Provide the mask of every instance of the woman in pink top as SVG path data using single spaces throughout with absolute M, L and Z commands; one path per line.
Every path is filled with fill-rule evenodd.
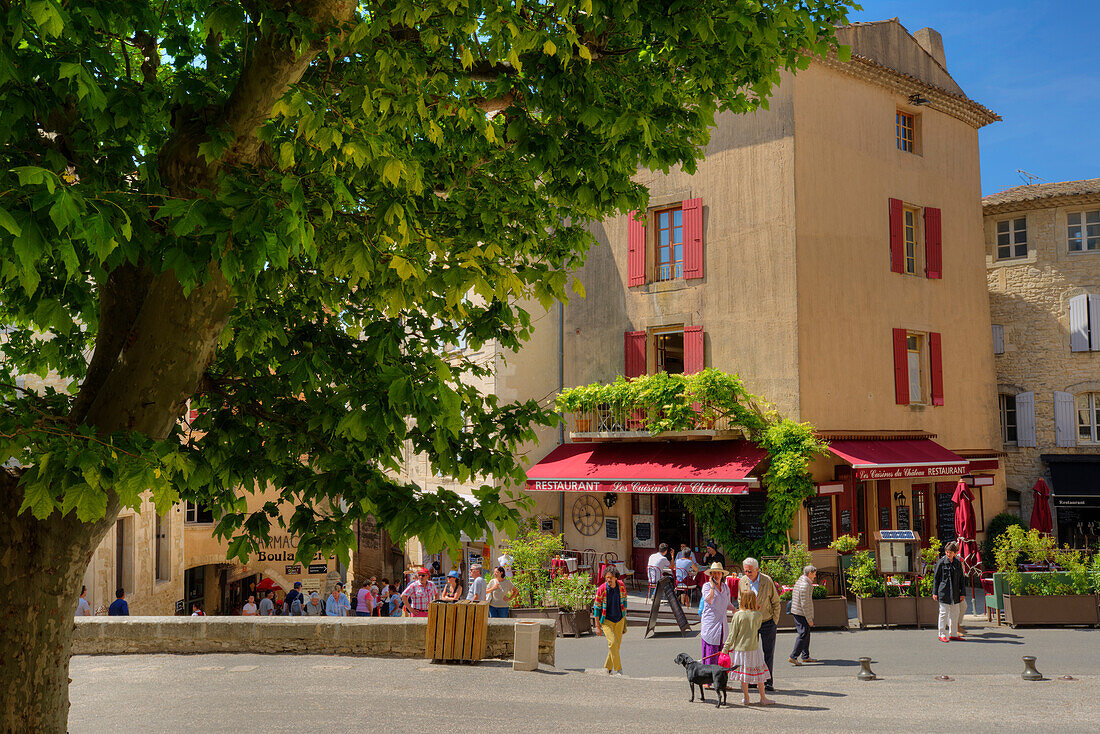
M 356 617 L 367 617 L 371 616 L 374 607 L 375 601 L 370 589 L 369 585 L 363 585 L 359 590 L 357 594 Z

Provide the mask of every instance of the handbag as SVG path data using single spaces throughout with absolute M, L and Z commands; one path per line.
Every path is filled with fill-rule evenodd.
M 718 655 L 716 664 L 720 666 L 728 669 L 732 667 L 732 662 L 728 654 L 723 652 Z

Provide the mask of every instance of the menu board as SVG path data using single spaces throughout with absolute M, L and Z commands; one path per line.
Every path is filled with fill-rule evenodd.
M 897 525 L 897 529 L 902 530 L 911 530 L 910 509 L 908 506 L 899 505 L 896 509 Z
M 832 498 L 828 496 L 811 498 L 807 502 L 809 537 L 809 549 L 814 550 L 826 548 L 833 541 L 833 523 Z
M 891 515 L 890 508 L 888 505 L 879 508 L 879 530 L 887 529 L 891 529 Z
M 840 534 L 850 534 L 852 531 L 851 509 L 841 509 L 839 515 Z
M 945 544 L 956 539 L 955 526 L 954 527 L 955 506 L 952 500 L 952 494 L 948 492 L 941 492 L 936 494 L 937 518 L 937 537 Z
M 766 498 L 766 492 L 750 492 L 746 494 L 735 498 L 735 509 L 736 529 L 737 533 L 750 540 L 758 540 L 764 538 L 764 529 L 763 516 L 765 508 Z
M 659 613 L 662 599 L 667 602 L 673 614 L 674 619 L 681 630 L 682 635 L 690 629 L 690 624 L 676 594 L 672 578 L 668 576 L 662 576 L 658 583 L 654 592 L 646 632 L 644 637 L 648 637 L 653 632 L 659 621 Z

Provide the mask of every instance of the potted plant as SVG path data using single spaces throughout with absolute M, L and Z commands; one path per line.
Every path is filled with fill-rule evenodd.
M 1034 530 L 1024 531 L 1022 527 L 1012 526 L 1000 536 L 995 545 L 995 558 L 999 571 L 994 574 L 994 594 L 1003 597 L 1004 612 L 1011 626 L 1026 625 L 1100 625 L 1100 562 L 1095 557 L 1089 566 L 1081 552 L 1057 548 L 1053 538 Z M 1060 570 L 1037 572 L 1021 572 L 1016 564 L 1022 554 L 1033 563 L 1051 563 Z
M 777 559 L 766 560 L 762 564 L 762 570 L 782 586 L 793 587 L 802 573 L 802 569 L 812 563 L 812 555 L 802 543 L 794 543 L 789 546 L 787 553 Z M 817 586 L 813 589 L 815 628 L 846 628 L 848 624 L 848 610 L 847 601 L 843 596 L 829 597 L 825 586 Z M 787 612 L 787 603 L 791 601 L 792 591 L 784 591 L 780 596 L 781 604 L 779 628 L 795 628 L 793 616 Z
M 558 608 L 558 627 L 560 635 L 570 634 L 577 637 L 592 631 L 592 605 L 596 590 L 589 574 L 585 572 L 560 576 L 552 580 L 547 591 L 546 597 L 550 604 Z
M 536 618 L 557 619 L 558 608 L 546 604 L 547 591 L 550 585 L 550 562 L 554 555 L 563 551 L 564 545 L 561 535 L 539 531 L 531 519 L 510 542 L 510 554 L 513 560 L 514 575 L 512 580 L 519 592 L 517 604 L 512 610 L 511 616 L 519 618 Z
M 934 566 L 939 558 L 942 542 L 937 538 L 933 537 L 928 539 L 929 547 L 922 549 L 920 553 L 923 566 L 923 576 L 913 580 L 910 592 L 916 596 L 916 624 L 920 627 L 934 627 L 938 625 L 938 619 L 939 609 L 937 600 L 932 599 L 933 575 Z
M 853 555 L 846 576 L 848 589 L 856 598 L 858 624 L 861 628 L 871 625 L 884 625 L 886 621 L 886 587 L 884 579 L 877 573 L 874 557 L 869 551 L 860 551 Z

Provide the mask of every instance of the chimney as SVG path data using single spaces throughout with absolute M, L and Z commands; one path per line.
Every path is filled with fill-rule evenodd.
M 941 34 L 933 28 L 926 27 L 917 31 L 913 34 L 914 38 L 921 47 L 946 70 L 946 63 L 945 56 Z

